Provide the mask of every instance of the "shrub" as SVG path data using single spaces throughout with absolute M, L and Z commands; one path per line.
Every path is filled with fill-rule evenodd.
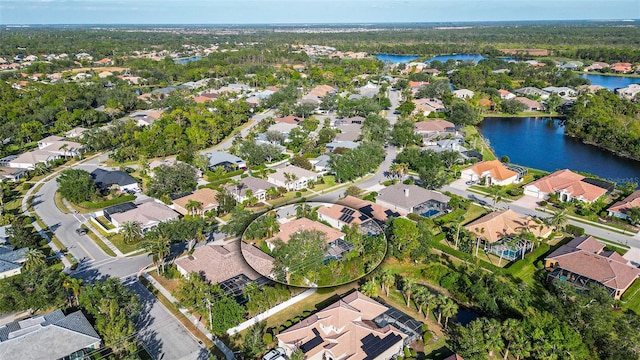
M 585 231 L 584 228 L 579 227 L 571 224 L 567 224 L 565 227 L 565 230 L 566 232 L 575 236 L 580 236 L 584 235 Z
M 410 348 L 405 346 L 404 349 L 404 354 L 406 358 L 410 357 L 411 355 L 411 353 Z
M 302 195 L 303 194 L 299 191 L 298 190 L 295 194 L 295 197 L 301 197 Z
M 517 188 L 512 188 L 507 191 L 508 195 L 513 196 L 518 196 L 523 195 L 524 191 L 523 188 L 519 187 L 515 187 Z
M 411 179 L 405 179 L 403 182 L 403 184 L 408 185 L 413 185 L 414 183 L 415 182 Z
M 548 202 L 543 200 L 544 201 L 540 201 L 539 204 L 540 206 L 544 207 L 548 205 Z
M 29 190 L 32 186 L 32 184 L 30 183 L 23 183 L 22 185 L 22 189 L 25 190 Z
M 244 173 L 240 175 L 241 179 L 247 178 L 249 175 L 246 173 Z
M 126 195 L 115 198 L 99 202 L 92 202 L 86 201 L 79 203 L 83 208 L 92 209 L 98 209 L 107 207 L 119 204 L 126 202 L 135 200 L 135 195 Z
M 263 342 L 268 345 L 272 343 L 273 342 L 273 338 L 272 334 L 268 333 L 265 333 L 263 336 Z
M 431 331 L 425 331 L 423 335 L 423 343 L 426 344 L 430 342 L 433 337 L 433 333 L 429 332 Z
M 289 320 L 286 321 L 284 326 L 287 328 L 289 328 L 292 324 L 293 323 Z

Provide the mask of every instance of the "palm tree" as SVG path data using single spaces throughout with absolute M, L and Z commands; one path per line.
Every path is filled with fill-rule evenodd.
M 415 290 L 413 295 L 415 304 L 419 314 L 422 314 L 422 311 L 425 304 L 425 300 L 426 296 L 429 292 L 428 288 L 424 286 L 416 286 Z
M 506 196 L 505 191 L 501 188 L 497 186 L 491 186 L 488 190 L 489 193 L 494 203 L 494 207 L 496 207 L 498 203 L 502 201 L 505 197 Z
M 47 173 L 48 168 L 47 164 L 43 162 L 38 162 L 40 163 L 36 163 L 34 167 L 34 172 L 38 175 L 43 175 Z
M 132 221 L 124 222 L 120 231 L 122 233 L 124 242 L 128 244 L 132 244 L 137 242 L 142 239 L 142 230 L 140 224 L 137 222 Z
M 288 358 L 291 360 L 305 360 L 305 355 L 303 351 L 297 348 L 292 352 L 292 353 L 290 357 Z
M 422 302 L 425 308 L 424 312 L 425 318 L 427 321 L 432 308 L 436 306 L 437 302 L 437 297 L 432 292 L 428 291 L 424 294 L 422 301 Z
M 447 297 L 447 301 L 443 304 L 442 305 L 441 309 L 442 315 L 446 316 L 445 317 L 445 321 L 444 328 L 447 329 L 448 322 L 450 318 L 455 316 L 457 314 L 458 310 L 458 305 L 452 300 L 448 298 Z
M 71 291 L 71 295 L 69 298 L 70 302 L 70 306 L 73 306 L 73 300 L 75 300 L 77 304 L 79 294 L 82 287 L 83 280 L 81 279 L 74 278 L 67 276 L 64 281 L 62 286 L 66 289 Z
M 154 264 L 157 268 L 157 273 L 160 274 L 160 268 L 164 273 L 164 268 L 165 258 L 169 255 L 170 251 L 170 239 L 162 235 L 156 235 L 149 240 L 145 244 L 145 248 L 151 253 L 148 255 L 152 256 L 152 260 Z
M 37 249 L 29 249 L 26 255 L 26 260 L 24 266 L 26 270 L 31 270 L 45 264 L 46 258 L 44 254 L 41 250 Z
M 371 279 L 364 283 L 361 287 L 361 292 L 365 295 L 371 297 L 375 297 L 377 294 L 377 285 L 375 281 L 375 278 L 371 278 Z
M 262 225 L 265 229 L 267 238 L 269 238 L 273 237 L 275 233 L 279 232 L 279 223 L 275 217 L 267 215 Z
M 442 309 L 443 305 L 449 301 L 451 300 L 445 295 L 444 294 L 440 294 L 437 299 L 436 301 L 438 309 L 438 324 L 441 324 L 441 320 L 443 312 Z
M 392 176 L 397 178 L 400 179 L 404 177 L 408 172 L 408 164 L 404 163 L 393 163 L 390 167 L 389 171 Z
M 289 189 L 289 185 L 297 180 L 297 176 L 296 175 L 292 173 L 284 172 L 285 181 L 286 187 L 288 191 L 291 191 L 291 189 Z
M 410 306 L 411 298 L 412 294 L 415 289 L 416 281 L 411 277 L 407 277 L 403 280 L 402 287 L 403 291 L 405 295 L 407 303 L 407 308 L 411 307 Z
M 206 241 L 206 237 L 203 233 L 202 229 L 198 229 L 195 235 L 188 243 L 188 251 L 190 252 L 196 245 L 198 243 Z
M 557 230 L 563 230 L 565 226 L 568 222 L 568 216 L 565 208 L 561 210 L 555 211 L 551 217 L 546 218 L 548 224 L 552 226 Z
M 192 199 L 187 202 L 185 206 L 189 213 L 193 216 L 197 215 L 202 209 L 202 205 L 203 204 L 198 201 Z
M 503 359 L 506 360 L 509 356 L 509 351 L 512 343 L 516 342 L 519 338 L 524 336 L 521 325 L 521 322 L 513 318 L 507 318 L 502 324 L 501 334 L 505 342 L 506 342 L 505 347 L 504 355 Z
M 388 269 L 384 268 L 380 273 L 380 281 L 381 287 L 384 291 L 387 297 L 388 295 L 389 297 L 389 287 L 393 284 L 395 280 L 395 276 Z
M 504 343 L 501 334 L 502 329 L 503 331 L 502 324 L 497 320 L 484 318 L 482 321 L 484 322 L 483 326 L 484 332 L 484 342 L 490 358 L 493 358 L 493 354 L 495 350 L 499 350 L 504 347 Z

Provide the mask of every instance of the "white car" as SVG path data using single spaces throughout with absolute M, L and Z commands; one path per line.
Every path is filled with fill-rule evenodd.
M 285 354 L 285 350 L 281 348 L 276 348 L 278 349 L 272 349 L 267 352 L 263 357 L 262 359 L 265 360 L 286 360 Z

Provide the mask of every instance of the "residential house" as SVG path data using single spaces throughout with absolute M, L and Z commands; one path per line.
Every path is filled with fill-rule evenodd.
M 307 360 L 343 359 L 356 360 L 384 360 L 394 358 L 402 352 L 407 335 L 394 326 L 385 321 L 380 321 L 389 308 L 358 292 L 354 292 L 341 299 L 276 335 L 278 339 L 278 346 L 284 349 L 288 357 L 297 349 L 301 349 Z
M 634 100 L 640 98 L 639 93 L 640 95 L 640 84 L 631 84 L 626 87 L 622 88 L 619 88 L 615 90 L 616 92 L 619 96 L 628 100 Z
M 10 168 L 16 168 L 32 170 L 35 169 L 36 165 L 40 163 L 49 164 L 61 158 L 61 156 L 57 154 L 52 153 L 48 151 L 38 150 L 34 150 L 21 154 L 13 158 L 7 163 Z
M 573 97 L 577 95 L 577 91 L 571 88 L 567 87 L 561 87 L 549 86 L 551 87 L 546 87 L 542 89 L 550 93 L 554 93 L 562 97 Z
M 546 91 L 533 87 L 526 87 L 514 90 L 515 93 L 524 96 L 532 96 L 539 97 L 542 99 L 546 99 L 549 97 L 550 93 Z
M 429 138 L 440 135 L 456 134 L 456 128 L 455 124 L 445 120 L 432 120 L 428 121 L 415 122 L 414 126 L 414 132 L 424 138 Z
M 543 224 L 539 224 L 534 221 L 532 217 L 519 214 L 509 209 L 508 210 L 492 212 L 464 226 L 466 229 L 489 243 L 494 243 L 506 237 L 521 234 L 524 230 L 529 231 L 538 237 L 545 238 L 551 234 L 552 228 Z
M 285 167 L 276 169 L 276 172 L 268 175 L 267 181 L 277 186 L 286 188 L 289 191 L 298 191 L 307 188 L 309 181 L 314 181 L 318 178 L 316 173 L 293 165 L 289 165 Z
M 614 251 L 605 251 L 605 244 L 590 236 L 582 236 L 574 239 L 557 249 L 545 258 L 545 267 L 549 272 L 547 279 L 551 281 L 565 281 L 582 291 L 588 290 L 590 284 L 598 284 L 603 286 L 614 299 L 619 299 L 640 275 L 640 269 L 629 264 L 627 260 Z
M 464 141 L 461 139 L 447 139 L 443 140 L 439 140 L 434 143 L 430 141 L 423 149 L 431 150 L 435 152 L 454 151 L 460 153 L 463 159 L 467 159 L 467 156 L 463 154 L 468 151 L 465 147 L 461 145 Z
M 498 92 L 500 96 L 501 99 L 506 100 L 514 99 L 517 96 L 507 90 L 503 89 L 499 89 Z
M 330 127 L 337 128 L 344 125 L 361 125 L 365 122 L 365 118 L 360 116 L 354 116 L 356 117 L 342 118 L 330 118 Z
M 201 214 L 217 209 L 219 205 L 217 198 L 218 192 L 215 190 L 208 188 L 203 188 L 197 190 L 190 194 L 176 199 L 172 202 L 174 210 L 184 215 L 194 214 L 189 207 L 189 202 L 194 201 L 200 204 L 199 209 L 195 209 L 195 214 Z
M 477 163 L 466 169 L 461 171 L 461 178 L 470 181 L 478 181 L 483 178 L 485 179 L 485 183 L 487 186 L 498 185 L 502 186 L 517 183 L 522 179 L 522 174 L 510 169 L 498 160 L 493 160 L 491 161 L 485 161 Z
M 600 71 L 606 68 L 608 68 L 611 66 L 607 63 L 603 62 L 593 62 L 593 63 L 583 69 L 585 71 Z
M 265 201 L 267 190 L 271 188 L 276 188 L 277 186 L 267 181 L 249 176 L 243 179 L 236 185 L 229 185 L 224 188 L 235 198 L 237 202 L 241 203 L 247 200 L 252 196 L 256 198 L 259 201 Z
M 603 188 L 592 183 L 593 181 L 579 174 L 573 172 L 567 169 L 564 169 L 545 176 L 524 186 L 524 194 L 530 196 L 540 199 L 548 199 L 549 195 L 555 193 L 559 195 L 560 201 L 571 201 L 574 199 L 584 202 L 590 203 L 595 201 L 607 193 L 608 189 Z
M 352 150 L 357 148 L 360 144 L 353 141 L 332 141 L 334 142 L 327 143 L 325 146 L 327 152 L 332 152 L 339 148 L 347 149 Z
M 590 92 L 591 93 L 596 93 L 597 91 L 606 89 L 605 87 L 598 85 L 582 85 L 577 88 L 580 93 Z
M 137 222 L 140 226 L 143 232 L 150 230 L 155 227 L 160 223 L 179 218 L 179 214 L 168 207 L 164 205 L 152 200 L 139 205 L 134 209 L 110 215 L 112 224 L 117 228 L 118 232 L 125 222 Z
M 28 248 L 15 249 L 10 245 L 0 245 L 0 279 L 8 278 L 9 277 L 20 274 L 23 265 L 27 259 Z
M 376 203 L 405 215 L 413 213 L 427 217 L 435 217 L 444 213 L 448 208 L 449 197 L 436 191 L 425 189 L 416 185 L 396 184 L 379 191 L 376 199 Z
M 8 323 L 0 327 L 0 358 L 9 359 L 47 360 L 52 359 L 83 359 L 96 354 L 96 350 L 101 348 L 101 339 L 80 309 L 67 315 L 58 309 L 50 313 Z
M 5 226 L 0 226 L 0 245 L 5 245 L 9 240 L 9 230 L 11 227 L 11 225 L 3 225 Z
M 611 72 L 612 71 L 618 73 L 630 73 L 633 71 L 633 67 L 631 63 L 622 62 L 618 62 L 610 65 Z
M 208 281 L 214 284 L 220 284 L 224 290 L 238 293 L 251 282 L 260 280 L 264 275 L 272 272 L 273 266 L 273 258 L 267 254 L 251 246 L 242 246 L 240 240 L 222 245 L 208 245 L 196 248 L 193 254 L 180 258 L 175 261 L 177 269 L 182 276 L 189 277 L 191 273 L 201 274 Z
M 81 127 L 76 127 L 66 132 L 65 135 L 66 138 L 81 139 L 83 135 L 88 129 Z
M 324 172 L 330 169 L 329 164 L 330 160 L 330 156 L 328 155 L 322 155 L 318 157 L 313 159 L 309 159 L 310 162 L 313 166 L 315 171 L 318 172 Z
M 302 121 L 305 119 L 291 115 L 288 116 L 276 118 L 273 119 L 275 123 L 283 123 L 288 124 L 297 125 Z
M 584 67 L 584 63 L 583 63 L 579 61 L 568 61 L 561 65 L 560 64 L 560 68 L 567 70 L 577 71 L 579 69 L 583 67 Z
M 285 138 L 287 142 L 290 133 L 293 129 L 298 127 L 298 125 L 289 123 L 279 122 L 269 126 L 268 131 L 273 131 L 281 133 Z
M 514 100 L 519 102 L 523 104 L 525 107 L 524 111 L 543 111 L 545 108 L 543 104 L 537 101 L 524 97 L 516 97 Z
M 367 200 L 360 199 L 349 195 L 339 201 L 340 204 L 344 205 L 357 210 L 363 214 L 377 221 L 380 225 L 384 225 L 389 218 L 395 218 L 403 216 L 397 211 L 392 210 L 380 204 Z
M 165 110 L 154 109 L 156 110 L 139 110 L 129 115 L 128 118 L 134 120 L 138 126 L 148 126 L 152 125 L 155 121 L 159 120 Z
M 95 216 L 104 216 L 109 222 L 113 222 L 111 216 L 118 213 L 123 213 L 127 211 L 135 209 L 136 205 L 132 202 L 123 203 L 108 207 L 102 210 L 95 213 Z M 98 223 L 100 222 L 95 222 Z
M 615 217 L 623 219 L 628 219 L 627 212 L 630 209 L 636 207 L 640 207 L 640 190 L 636 190 L 631 194 L 624 199 L 613 204 L 607 210 L 609 216 Z
M 376 235 L 382 233 L 381 227 L 371 218 L 357 210 L 340 204 L 334 204 L 330 205 L 323 205 L 318 208 L 318 221 L 325 221 L 335 228 L 341 229 L 345 226 L 351 227 L 354 226 L 358 226 L 358 228 L 363 234 Z
M 345 124 L 334 127 L 340 131 L 336 136 L 335 139 L 337 141 L 357 141 L 361 137 L 362 129 L 362 124 L 353 123 L 349 124 Z
M 212 170 L 219 166 L 223 166 L 228 170 L 242 169 L 246 169 L 247 167 L 246 161 L 234 155 L 230 154 L 226 152 L 210 152 L 203 154 L 208 157 L 209 161 L 208 168 Z
M 454 90 L 452 93 L 456 98 L 461 99 L 468 99 L 472 98 L 475 94 L 474 92 L 468 89 L 456 89 L 458 90 Z
M 97 186 L 103 189 L 114 188 L 121 192 L 125 192 L 132 191 L 139 192 L 140 188 L 137 180 L 127 173 L 119 170 L 110 171 L 105 169 L 97 168 L 90 174 Z
M 0 180 L 5 179 L 8 181 L 12 182 L 16 182 L 20 180 L 27 174 L 27 170 L 25 169 L 20 169 L 12 168 L 4 166 L 0 166 Z
M 438 69 L 430 68 L 426 68 L 428 69 L 423 69 L 423 72 L 428 74 L 432 76 L 437 76 L 441 73 Z
M 318 85 L 302 97 L 301 102 L 304 103 L 310 103 L 315 105 L 319 105 L 322 100 L 321 98 L 329 94 L 336 94 L 336 89 L 328 85 Z
M 303 217 L 298 219 L 291 220 L 280 224 L 279 232 L 272 237 L 266 240 L 267 245 L 272 252 L 275 247 L 273 243 L 276 239 L 280 239 L 283 243 L 288 243 L 290 239 L 293 235 L 302 231 L 318 231 L 324 233 L 326 243 L 331 247 L 337 245 L 339 240 L 343 240 L 345 235 L 344 233 L 332 227 L 319 222 L 308 219 Z
M 100 72 L 98 75 L 99 78 L 104 79 L 110 77 L 114 75 L 112 72 L 108 71 L 102 71 L 104 72 Z
M 414 114 L 423 114 L 427 116 L 432 112 L 445 112 L 446 108 L 441 100 L 433 98 L 424 98 L 420 99 L 415 99 L 411 101 L 415 104 Z

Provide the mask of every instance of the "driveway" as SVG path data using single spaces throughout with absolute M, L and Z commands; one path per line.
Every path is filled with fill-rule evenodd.
M 519 199 L 511 203 L 513 206 L 517 206 L 530 209 L 534 209 L 539 206 L 538 203 L 540 199 L 530 196 L 525 196 L 527 195 L 523 196 Z

